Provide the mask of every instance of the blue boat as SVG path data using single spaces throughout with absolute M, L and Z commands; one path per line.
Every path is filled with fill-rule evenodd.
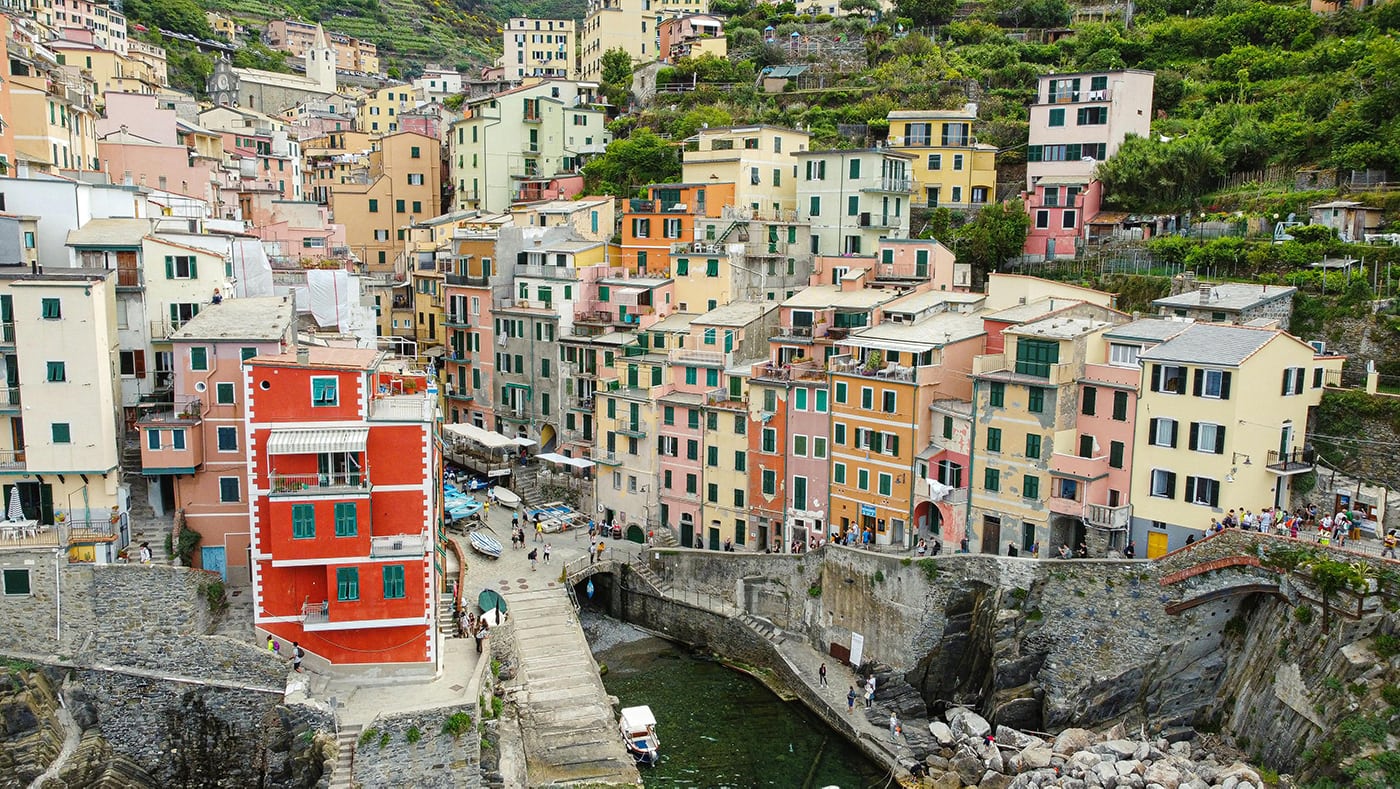
M 473 531 L 468 536 L 469 541 L 473 549 L 482 554 L 491 558 L 499 558 L 503 549 L 501 544 L 496 540 L 479 531 Z

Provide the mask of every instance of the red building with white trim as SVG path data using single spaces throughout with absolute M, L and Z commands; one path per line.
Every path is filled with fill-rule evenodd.
M 373 349 L 302 348 L 299 353 L 256 356 L 244 368 L 253 562 L 255 627 L 284 641 L 298 641 L 305 650 L 334 664 L 418 664 L 434 669 L 441 662 L 434 618 L 438 578 L 433 546 L 438 503 L 436 487 L 440 458 L 434 435 L 437 393 L 422 374 L 407 370 L 402 362 Z

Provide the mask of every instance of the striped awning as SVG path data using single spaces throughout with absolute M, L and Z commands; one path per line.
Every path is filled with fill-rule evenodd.
M 369 427 L 359 428 L 340 428 L 309 430 L 305 429 L 272 430 L 267 447 L 268 454 L 275 455 L 362 452 L 366 450 Z

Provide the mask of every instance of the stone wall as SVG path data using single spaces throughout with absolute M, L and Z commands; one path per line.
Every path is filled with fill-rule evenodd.
M 1157 560 L 1036 560 L 978 555 L 952 555 L 921 561 L 833 546 L 805 556 L 765 556 L 678 550 L 648 552 L 646 561 L 682 601 L 687 595 L 710 594 L 798 635 L 823 654 L 849 646 L 852 632 L 865 636 L 865 662 L 877 660 L 896 668 L 936 712 L 954 703 L 974 706 L 995 723 L 1034 731 L 1115 722 L 1169 729 L 1218 720 L 1237 721 L 1257 737 L 1288 736 L 1298 743 L 1297 721 L 1274 705 L 1253 705 L 1249 716 L 1234 708 L 1245 687 L 1253 694 L 1275 693 L 1271 684 L 1235 668 L 1240 660 L 1260 671 L 1277 671 L 1276 644 L 1240 647 L 1239 637 L 1246 627 L 1256 628 L 1261 639 L 1278 630 L 1275 607 L 1287 608 L 1319 598 L 1304 580 L 1259 566 L 1260 545 L 1294 545 L 1232 530 Z M 630 590 L 623 598 L 624 618 L 738 661 L 776 668 L 776 662 L 746 627 L 680 602 Z M 1379 621 L 1374 613 L 1357 622 L 1334 614 L 1336 637 L 1308 663 L 1321 672 L 1338 647 L 1370 636 Z M 1289 746 L 1271 752 L 1283 759 L 1295 759 L 1301 748 Z M 1357 610 L 1358 601 L 1338 600 L 1337 609 Z M 1312 632 L 1303 627 L 1292 637 L 1301 643 Z
M 476 704 L 379 718 L 362 732 L 360 745 L 356 748 L 354 775 L 356 783 L 368 787 L 407 786 L 450 789 L 480 786 L 480 770 L 474 759 L 479 750 Z M 448 718 L 457 713 L 467 714 L 471 720 L 461 737 L 454 737 L 442 729 Z M 415 741 L 410 741 L 410 734 L 416 730 Z

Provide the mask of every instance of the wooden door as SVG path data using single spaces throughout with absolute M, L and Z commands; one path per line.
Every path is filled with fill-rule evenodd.
M 1163 532 L 1149 532 L 1148 536 L 1147 553 L 1147 559 L 1154 559 L 1165 555 L 1168 551 L 1168 535 Z

